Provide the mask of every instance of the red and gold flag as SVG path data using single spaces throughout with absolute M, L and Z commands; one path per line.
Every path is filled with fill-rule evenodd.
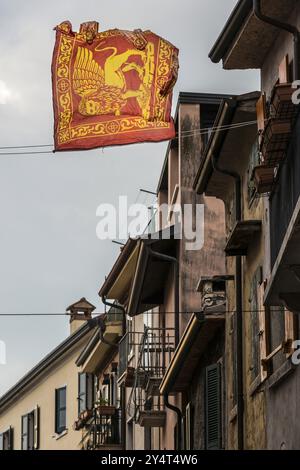
M 89 22 L 81 25 L 79 33 L 73 32 L 71 23 L 67 21 L 56 27 L 56 39 L 52 64 L 53 97 L 55 126 L 54 125 L 55 150 L 69 150 L 84 149 L 141 142 L 153 142 L 171 139 L 175 136 L 174 124 L 171 116 L 172 90 L 177 78 L 178 66 L 178 49 L 168 42 L 150 31 L 124 31 L 116 29 L 98 33 L 98 22 Z

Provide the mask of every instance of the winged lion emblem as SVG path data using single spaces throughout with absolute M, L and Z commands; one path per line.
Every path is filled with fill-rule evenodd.
M 83 116 L 90 116 L 112 114 L 119 116 L 123 107 L 125 106 L 129 98 L 136 98 L 141 110 L 141 114 L 146 120 L 149 114 L 150 98 L 151 94 L 150 90 L 154 72 L 154 45 L 149 42 L 144 50 L 129 49 L 122 53 L 118 54 L 116 47 L 107 47 L 100 50 L 98 45 L 95 51 L 102 52 L 110 50 L 112 52 L 105 61 L 103 69 L 94 58 L 92 51 L 84 47 L 78 47 L 77 53 L 74 65 L 73 80 L 73 86 L 75 93 L 81 97 L 78 110 Z M 140 84 L 139 88 L 135 90 L 127 89 L 126 82 L 125 73 L 135 69 L 140 80 Z M 142 65 L 133 61 L 128 61 L 129 57 L 140 56 L 142 60 Z

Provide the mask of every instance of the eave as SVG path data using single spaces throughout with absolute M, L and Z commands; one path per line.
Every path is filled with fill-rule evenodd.
M 231 95 L 225 94 L 202 93 L 192 92 L 180 92 L 179 95 L 174 119 L 175 123 L 176 130 L 178 131 L 178 121 L 179 111 L 180 105 L 186 105 L 184 104 L 193 105 L 221 105 L 222 100 L 231 98 Z M 170 141 L 168 145 L 164 161 L 159 180 L 157 188 L 157 193 L 162 190 L 166 190 L 168 187 L 168 165 L 167 165 L 169 153 L 172 147 L 178 145 L 178 141 L 174 139 L 175 140 Z
M 172 226 L 151 235 L 149 238 L 141 238 L 141 247 L 130 294 L 127 310 L 128 315 L 133 316 L 140 314 L 163 303 L 165 285 L 170 267 L 170 262 L 165 261 L 154 258 L 151 254 L 151 249 L 155 251 L 175 258 L 177 249 L 177 240 L 179 237 L 180 226 Z
M 217 331 L 225 327 L 225 314 L 211 315 L 202 314 L 194 314 L 191 318 L 171 360 L 160 386 L 159 390 L 161 395 L 172 393 L 185 391 L 189 386 L 195 375 L 195 371 L 203 354 L 211 340 L 213 339 Z
M 260 95 L 259 91 L 238 96 L 229 100 L 224 100 L 221 105 L 214 126 L 216 130 L 212 132 L 211 136 L 202 156 L 198 171 L 193 186 L 198 194 L 204 194 L 221 198 L 228 190 L 228 178 L 218 171 L 214 170 L 213 159 L 219 162 L 222 168 L 226 168 L 232 171 L 238 169 L 239 163 L 237 156 L 241 157 L 241 147 L 240 142 L 243 142 L 243 151 L 249 150 L 254 142 L 255 137 L 257 133 L 256 116 L 256 103 Z
M 124 299 L 129 291 L 139 251 L 139 244 L 138 239 L 129 239 L 122 249 L 120 254 L 105 281 L 101 287 L 99 293 L 100 298 L 104 296 L 109 299 L 115 299 L 119 301 L 119 303 L 123 303 Z
M 266 56 L 276 40 L 280 32 L 278 29 L 257 19 L 254 15 L 253 10 L 253 4 L 252 0 L 240 0 L 236 6 L 228 20 L 224 28 L 210 52 L 209 55 L 212 61 L 216 63 L 222 60 L 224 69 L 257 69 L 261 68 Z M 280 20 L 284 22 L 288 21 L 296 4 L 296 0 L 262 0 L 262 10 L 266 15 Z

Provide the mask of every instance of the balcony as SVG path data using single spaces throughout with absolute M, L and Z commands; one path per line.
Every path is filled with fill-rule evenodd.
M 136 386 L 146 389 L 153 395 L 158 391 L 159 384 L 170 361 L 175 350 L 175 334 L 173 328 L 146 328 L 144 332 L 127 332 L 123 337 L 119 343 L 119 382 L 124 384 L 128 387 Z
M 292 96 L 295 91 L 291 83 L 280 83 L 275 86 L 269 103 L 265 103 L 265 97 L 263 94 L 257 104 L 257 116 L 259 131 L 259 140 L 260 164 L 254 168 L 252 176 L 258 194 L 272 193 L 278 174 L 278 170 L 286 159 L 294 127 L 299 110 L 299 106 L 295 105 L 292 100 Z
M 151 328 L 145 327 L 145 332 L 128 332 L 122 339 L 119 344 L 119 383 L 123 383 L 126 387 L 130 387 L 131 389 L 127 405 L 127 415 L 131 417 L 134 421 L 142 427 L 161 427 L 165 425 L 166 413 L 164 407 L 163 400 L 159 392 L 159 387 L 166 370 L 175 352 L 175 333 L 174 328 Z
M 121 427 L 121 409 L 116 410 L 115 408 L 113 414 L 102 414 L 100 409 L 96 408 L 90 421 L 86 426 L 87 431 L 85 448 L 88 450 L 122 450 Z

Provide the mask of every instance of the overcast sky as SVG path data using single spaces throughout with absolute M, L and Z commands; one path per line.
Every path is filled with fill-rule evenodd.
M 108 241 L 99 241 L 96 236 L 96 207 L 103 202 L 116 203 L 119 195 L 128 195 L 130 201 L 134 203 L 140 188 L 155 190 L 166 148 L 166 143 L 126 146 L 94 151 L 27 156 L 0 156 L 0 200 L 1 220 L 0 243 L 0 313 L 45 313 L 64 312 L 67 305 L 85 296 L 101 310 L 101 304 L 97 295 L 98 290 L 119 252 L 119 247 Z M 179 91 L 240 93 L 259 89 L 258 72 L 229 72 L 210 62 L 208 53 L 237 0 L 187 0 L 183 2 L 171 0 L 116 0 L 112 1 L 80 0 L 1 0 L 0 57 L 0 145 L 51 144 L 53 123 L 50 68 L 55 35 L 52 27 L 67 19 L 72 22 L 74 31 L 78 29 L 80 23 L 89 20 L 99 20 L 101 30 L 117 27 L 123 29 L 148 28 L 169 40 L 180 49 L 180 72 L 175 91 L 174 105 Z M 7 349 L 7 365 L 0 365 L 0 395 L 47 353 L 68 335 L 69 327 L 66 317 L 12 317 L 0 317 L 0 340 L 5 341 Z

